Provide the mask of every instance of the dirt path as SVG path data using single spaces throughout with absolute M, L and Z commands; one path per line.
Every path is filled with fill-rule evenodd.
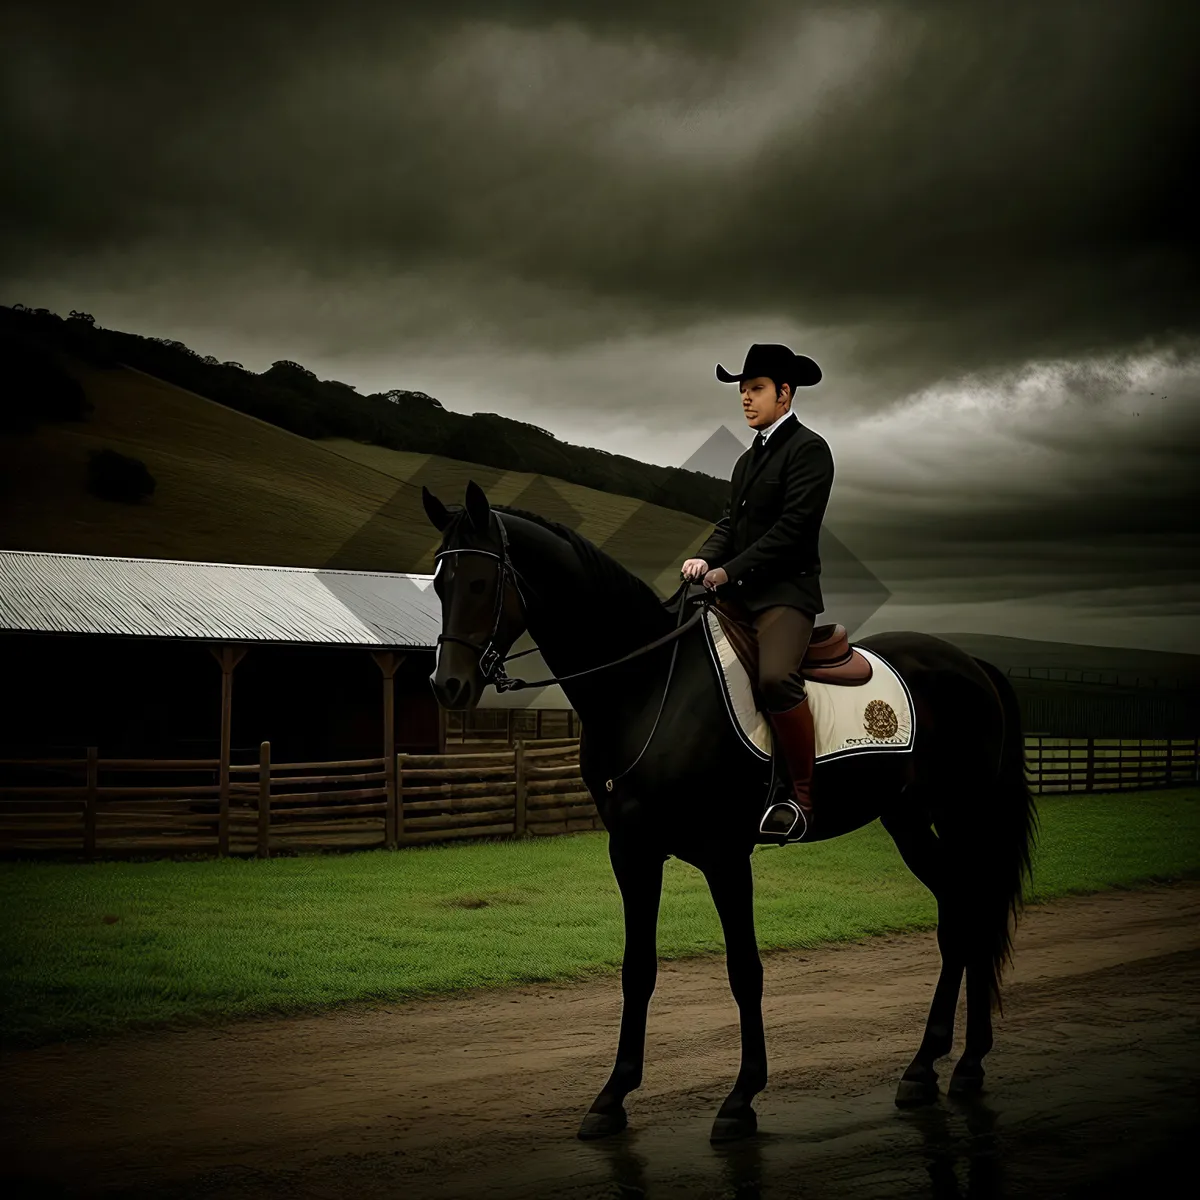
M 933 936 L 924 934 L 766 957 L 766 1005 L 772 1081 L 757 1103 L 762 1134 L 728 1151 L 706 1141 L 713 1114 L 737 1070 L 736 1018 L 720 959 L 663 965 L 651 1014 L 646 1085 L 629 1100 L 630 1132 L 606 1143 L 579 1144 L 574 1129 L 611 1065 L 621 1004 L 618 980 L 524 988 L 361 1011 L 46 1047 L 0 1057 L 3 1181 L 21 1181 L 28 1194 L 120 1194 L 224 1198 L 259 1196 L 571 1196 L 935 1195 L 981 1195 L 1101 1195 L 1096 1187 L 1170 1158 L 1181 1135 L 1199 1132 L 1200 883 L 1065 900 L 1025 914 L 984 1101 L 900 1114 L 891 1103 L 895 1081 L 916 1048 L 937 970 Z

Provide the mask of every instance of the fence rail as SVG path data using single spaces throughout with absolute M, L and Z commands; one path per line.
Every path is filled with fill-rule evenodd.
M 101 759 L 93 747 L 81 759 L 0 758 L 0 852 L 47 851 L 117 854 L 211 852 L 268 857 L 274 852 L 304 849 L 394 847 L 482 836 L 542 836 L 600 827 L 598 814 L 578 772 L 578 737 L 517 742 L 515 746 L 440 755 L 399 753 L 390 761 L 380 758 L 317 762 L 271 762 L 270 743 L 262 743 L 259 763 L 231 765 L 227 790 L 210 781 L 220 769 L 218 759 L 162 760 Z M 130 783 L 128 777 L 169 776 L 173 772 L 209 777 L 190 783 Z M 8 781 L 23 771 L 43 778 Z
M 1135 790 L 1147 787 L 1200 782 L 1200 738 L 1179 739 L 1068 738 L 1034 734 L 1026 736 L 1026 768 L 1032 789 L 1039 793 Z
M 269 743 L 262 743 L 259 763 L 233 765 L 227 791 L 209 782 L 220 766 L 216 759 L 162 760 L 101 759 L 94 747 L 81 759 L 0 759 L 0 776 L 53 772 L 55 782 L 28 779 L 0 784 L 0 852 L 51 851 L 115 854 L 228 853 L 269 857 L 273 852 L 303 849 L 397 847 L 468 838 L 545 836 L 601 828 L 597 810 L 578 772 L 578 738 L 566 737 L 444 755 L 400 753 L 390 762 L 380 758 L 317 762 L 272 763 Z M 1031 787 L 1037 793 L 1113 791 L 1200 781 L 1200 739 L 1131 739 L 1063 738 L 1033 734 L 1026 737 L 1026 768 Z M 129 776 L 205 775 L 194 783 L 129 783 Z

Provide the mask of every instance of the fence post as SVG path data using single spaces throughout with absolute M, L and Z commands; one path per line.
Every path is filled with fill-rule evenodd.
M 1095 773 L 1095 738 L 1088 736 L 1087 741 L 1085 775 L 1085 792 L 1090 793 L 1094 791 Z
M 389 849 L 394 849 L 396 845 L 397 785 L 398 775 L 398 754 L 386 754 L 384 758 L 385 772 L 386 803 L 385 812 L 385 846 Z
M 270 812 L 270 741 L 263 741 L 260 746 L 257 848 L 257 857 L 262 858 L 270 858 L 269 832 Z
M 84 812 L 84 853 L 89 858 L 94 858 L 96 851 L 97 810 L 98 788 L 98 748 L 90 745 L 87 749 L 87 787 Z
M 514 805 L 514 838 L 526 837 L 526 810 L 525 743 L 524 739 L 518 739 L 514 746 L 514 776 L 515 782 Z
M 403 795 L 404 790 L 403 779 L 403 765 L 405 756 L 402 752 L 395 756 L 393 800 L 394 807 L 393 824 L 396 846 L 404 845 L 405 829 Z

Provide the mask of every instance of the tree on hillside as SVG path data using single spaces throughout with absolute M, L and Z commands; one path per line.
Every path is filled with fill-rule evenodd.
M 156 481 L 142 461 L 105 447 L 101 450 L 91 452 L 88 465 L 87 490 L 93 494 L 107 500 L 135 504 L 155 491 Z
M 403 389 L 392 389 L 385 393 L 376 394 L 381 398 L 393 404 L 399 405 L 411 401 L 416 401 L 428 406 L 444 410 L 444 406 L 436 399 L 423 392 Z
M 271 368 L 263 374 L 270 376 L 273 372 L 283 374 L 296 373 L 308 379 L 316 380 L 316 374 L 298 363 L 291 360 L 278 360 L 272 364 Z
M 80 384 L 59 365 L 55 356 L 4 338 L 0 343 L 0 375 L 6 384 L 0 391 L 0 431 L 12 433 L 28 433 L 44 422 L 84 420 L 93 409 Z

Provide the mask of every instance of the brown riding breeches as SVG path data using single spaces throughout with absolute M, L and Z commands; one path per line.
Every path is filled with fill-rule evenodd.
M 777 605 L 752 615 L 752 622 L 757 632 L 758 646 L 758 687 L 763 701 L 770 712 L 784 712 L 806 699 L 805 682 L 800 666 L 810 641 L 816 616 L 787 605 Z

